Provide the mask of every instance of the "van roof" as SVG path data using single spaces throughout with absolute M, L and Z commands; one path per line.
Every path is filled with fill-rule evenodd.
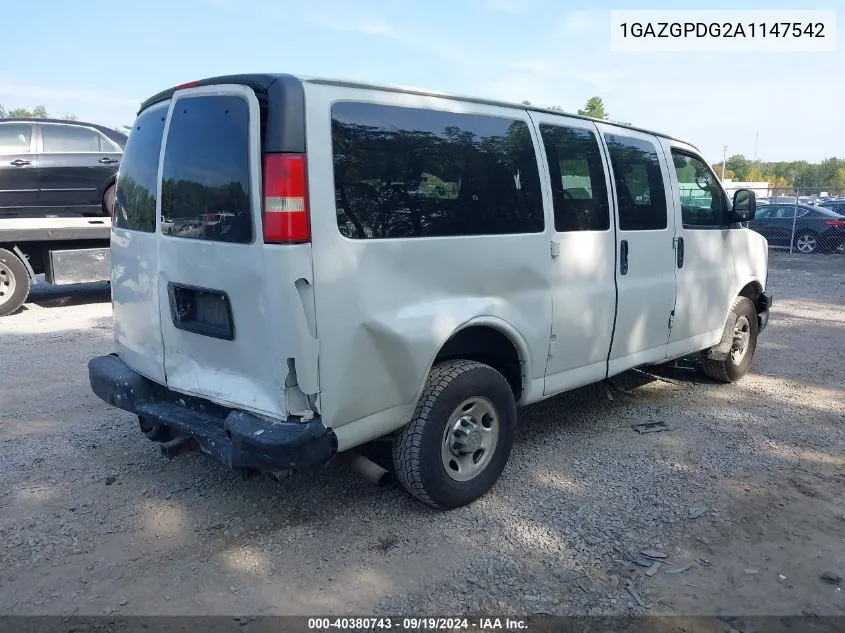
M 675 137 L 648 129 L 607 120 L 598 119 L 565 111 L 518 103 L 447 93 L 421 88 L 379 84 L 349 80 L 301 76 L 300 78 L 303 82 L 319 84 L 368 89 L 435 97 L 466 102 L 540 112 L 549 114 L 598 122 L 623 129 L 633 130 L 673 140 L 687 144 L 698 149 L 696 145 L 687 140 Z
M 632 130 L 684 143 L 698 149 L 692 142 L 663 133 L 641 127 L 599 119 L 573 113 L 530 105 L 440 92 L 428 89 L 381 84 L 350 80 L 287 74 L 265 73 L 220 76 L 200 80 L 165 90 L 148 99 L 141 105 L 140 111 L 155 103 L 170 98 L 175 91 L 183 87 L 232 83 L 243 84 L 266 93 L 285 85 L 290 86 L 291 82 L 297 82 L 317 84 L 428 96 L 473 103 L 525 110 L 603 123 L 624 130 Z

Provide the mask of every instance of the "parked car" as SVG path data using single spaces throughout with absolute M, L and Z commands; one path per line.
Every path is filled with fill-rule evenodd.
M 76 121 L 34 118 L 30 119 L 0 119 L 0 218 L 17 217 L 73 217 L 100 216 L 110 213 L 113 202 L 115 180 L 127 138 L 124 134 L 100 125 Z
M 731 204 L 712 170 L 694 146 L 663 134 L 534 107 L 362 84 L 279 75 L 238 75 L 195 82 L 164 91 L 143 104 L 128 144 L 117 187 L 111 255 L 116 354 L 89 360 L 91 389 L 105 402 L 138 415 L 140 428 L 168 457 L 196 447 L 235 469 L 272 471 L 318 467 L 373 440 L 390 441 L 396 477 L 413 496 L 438 508 L 451 508 L 472 502 L 493 486 L 509 458 L 516 428 L 517 408 L 645 364 L 658 364 L 700 351 L 704 373 L 721 382 L 737 381 L 747 373 L 769 313 L 767 241 L 740 224 L 755 217 L 754 192 L 738 190 Z M 201 216 L 209 210 L 228 214 L 227 231 L 184 233 L 172 219 Z M 442 182 L 443 192 L 420 186 Z
M 763 235 L 772 246 L 789 247 L 793 229 L 793 218 L 795 218 L 794 249 L 805 254 L 816 252 L 832 252 L 845 245 L 845 218 L 833 211 L 821 206 L 805 205 L 796 205 L 776 204 L 758 206 L 755 219 L 748 224 L 749 228 Z
M 825 200 L 819 203 L 819 206 L 828 209 L 837 213 L 840 215 L 845 215 L 845 199 L 838 198 L 838 199 Z

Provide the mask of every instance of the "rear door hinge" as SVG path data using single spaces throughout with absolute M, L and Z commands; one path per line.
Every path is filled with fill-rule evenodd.
M 670 331 L 671 331 L 673 326 L 674 320 L 675 312 L 674 310 L 670 313 L 669 317 L 668 326 Z
M 557 350 L 558 346 L 557 337 L 556 335 L 552 334 L 550 340 L 548 355 L 549 358 L 552 358 L 555 354 Z
M 560 245 L 559 241 L 553 240 L 550 243 L 550 252 L 552 258 L 558 258 L 560 250 Z

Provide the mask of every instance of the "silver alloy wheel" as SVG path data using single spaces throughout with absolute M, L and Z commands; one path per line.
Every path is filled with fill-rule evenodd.
M 804 234 L 797 238 L 795 244 L 800 253 L 810 253 L 816 250 L 817 244 L 816 238 L 810 234 Z
M 747 317 L 743 315 L 738 318 L 735 325 L 734 330 L 733 342 L 731 350 L 731 360 L 737 365 L 741 363 L 749 347 L 750 335 L 750 323 Z
M 492 402 L 484 397 L 476 396 L 464 400 L 451 414 L 445 428 L 441 444 L 441 457 L 443 466 L 449 477 L 457 481 L 464 482 L 471 480 L 480 474 L 489 464 L 495 452 L 499 435 L 499 416 Z
M 8 301 L 10 301 L 16 289 L 16 280 L 13 271 L 2 261 L 0 261 L 0 305 L 2 305 Z

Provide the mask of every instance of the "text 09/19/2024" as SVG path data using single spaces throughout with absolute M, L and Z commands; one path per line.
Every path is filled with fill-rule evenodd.
M 611 51 L 637 52 L 836 52 L 836 12 L 831 10 L 786 11 L 710 10 L 695 11 L 654 10 L 611 11 Z

